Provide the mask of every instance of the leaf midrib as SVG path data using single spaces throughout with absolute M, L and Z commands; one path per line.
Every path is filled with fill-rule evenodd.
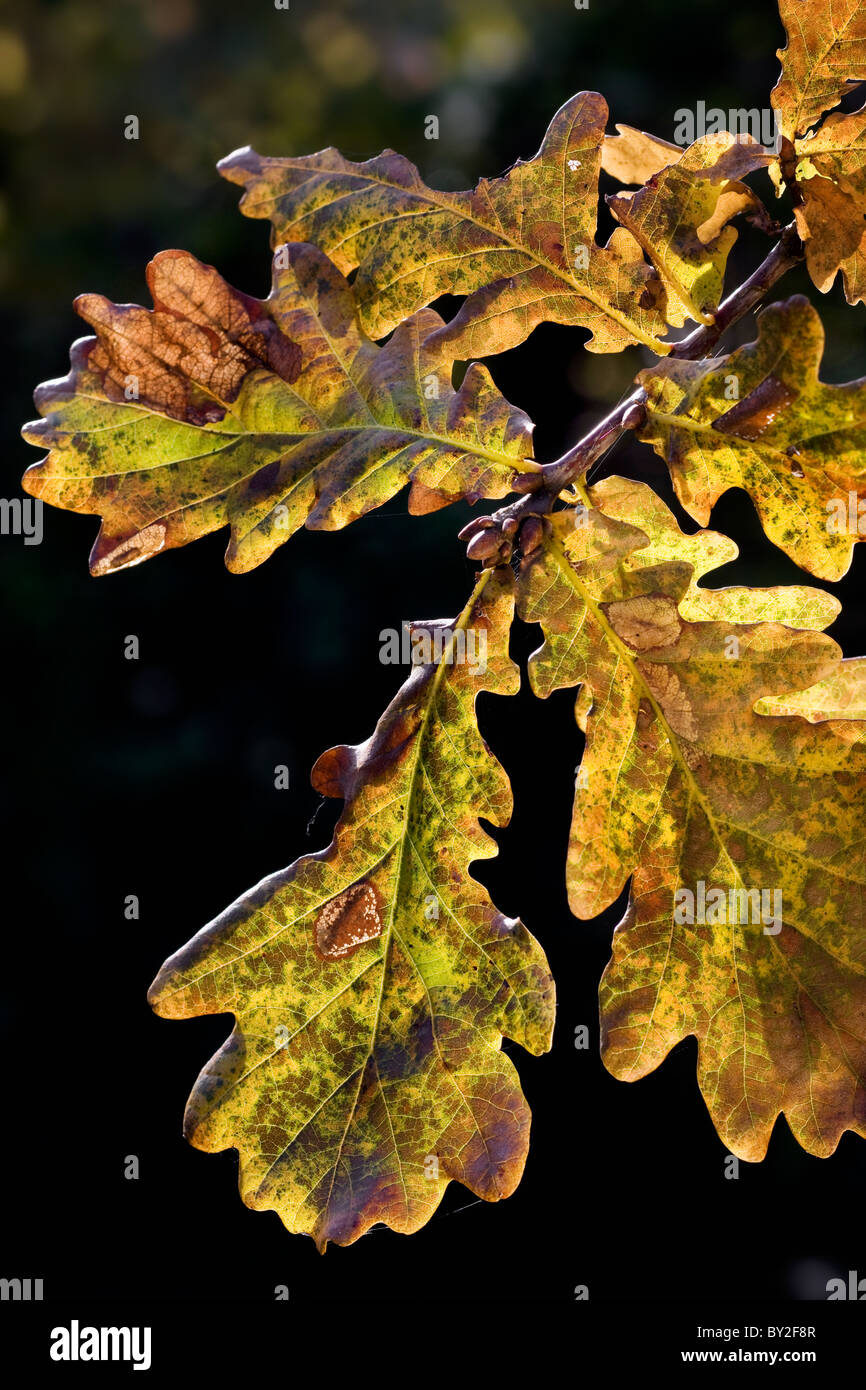
M 374 1056 L 392 942 L 395 931 L 394 920 L 400 889 L 407 846 L 411 843 L 408 831 L 409 823 L 409 808 L 415 793 L 415 787 L 421 760 L 421 750 L 431 716 L 437 704 L 437 696 L 448 666 L 447 656 L 457 632 L 465 627 L 491 574 L 492 569 L 484 569 L 466 605 L 453 626 L 447 652 L 443 652 L 430 685 L 424 714 L 416 733 L 405 796 L 406 811 L 402 824 L 395 876 L 395 889 L 391 899 L 386 927 L 381 934 L 384 939 L 382 952 L 378 960 L 381 966 L 380 984 L 373 1014 L 373 1020 L 368 1052 L 358 1069 L 358 1083 L 341 1140 L 331 1166 L 331 1182 L 322 1208 L 323 1216 L 327 1214 L 347 1135 L 356 1113 L 358 1099 L 365 1074 Z M 402 1170 L 399 1153 L 395 1148 L 398 1164 Z

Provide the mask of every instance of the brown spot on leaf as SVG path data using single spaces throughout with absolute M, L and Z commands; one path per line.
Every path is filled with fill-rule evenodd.
M 90 572 L 95 576 L 100 576 L 119 569 L 128 568 L 158 553 L 164 545 L 167 528 L 163 522 L 155 522 L 130 537 L 116 544 L 107 538 L 98 537 L 90 556 Z
M 736 435 L 744 440 L 754 440 L 760 437 L 775 421 L 779 414 L 800 393 L 772 374 L 768 374 L 757 387 L 728 411 L 713 422 L 713 429 L 723 433 Z
M 675 645 L 680 636 L 682 624 L 675 605 L 665 597 L 645 595 L 623 601 L 616 601 L 606 605 L 609 617 L 616 632 L 634 650 L 639 652 Z
M 378 894 L 369 882 L 353 884 L 328 902 L 319 914 L 314 927 L 314 940 L 317 952 L 322 958 L 330 960 L 341 959 L 351 954 L 362 944 L 379 936 L 382 929 Z
M 697 739 L 698 731 L 690 693 L 683 685 L 676 671 L 666 666 L 648 663 L 640 668 L 644 679 L 662 708 L 667 722 L 675 733 L 687 739 Z

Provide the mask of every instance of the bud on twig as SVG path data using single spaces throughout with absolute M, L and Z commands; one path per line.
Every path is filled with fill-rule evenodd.
M 469 540 L 484 530 L 497 528 L 497 523 L 489 516 L 482 516 L 470 520 L 461 530 L 458 534 L 458 539 L 463 540 Z
M 477 532 L 471 539 L 467 548 L 467 556 L 470 560 L 486 562 L 495 556 L 498 564 L 501 546 L 503 546 L 504 538 L 499 529 L 492 526 Z
M 521 551 L 525 555 L 530 554 L 541 545 L 544 535 L 545 525 L 549 525 L 546 520 L 536 515 L 530 515 L 524 521 L 520 530 L 519 542 Z

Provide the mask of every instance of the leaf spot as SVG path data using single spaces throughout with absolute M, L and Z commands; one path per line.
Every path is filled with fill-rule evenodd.
M 353 953 L 360 945 L 379 936 L 382 930 L 378 894 L 369 882 L 360 882 L 352 885 L 329 901 L 324 907 L 315 922 L 314 937 L 317 953 L 324 959 L 341 959 Z

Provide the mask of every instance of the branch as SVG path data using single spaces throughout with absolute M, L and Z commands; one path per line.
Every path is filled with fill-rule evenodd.
M 518 500 L 500 509 L 489 517 L 474 518 L 458 535 L 469 542 L 468 557 L 489 564 L 500 563 L 510 558 L 512 539 L 524 518 L 549 512 L 564 488 L 580 477 L 611 448 L 625 432 L 640 428 L 646 421 L 645 392 L 637 387 L 624 401 L 560 458 L 541 467 L 540 471 L 518 475 L 514 484 L 516 491 L 524 493 Z M 668 356 L 675 359 L 694 360 L 707 355 L 730 327 L 758 305 L 772 286 L 803 259 L 805 250 L 793 221 L 784 230 L 776 245 L 752 275 L 722 301 L 711 324 L 700 326 L 673 346 Z

